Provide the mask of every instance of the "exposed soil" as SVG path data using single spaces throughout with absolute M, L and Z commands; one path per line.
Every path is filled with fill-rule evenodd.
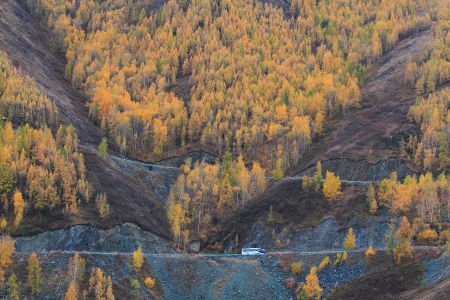
M 428 286 L 413 290 L 412 292 L 401 296 L 400 299 L 428 300 L 436 300 L 447 299 L 450 294 L 450 279 L 447 279 L 439 283 L 434 286 Z
M 292 173 L 296 174 L 314 164 L 319 160 L 327 160 L 333 158 L 348 158 L 356 160 L 366 159 L 370 162 L 376 162 L 383 159 L 396 156 L 398 147 L 394 141 L 398 133 L 414 131 L 415 125 L 408 121 L 407 116 L 410 105 L 415 102 L 415 90 L 407 85 L 404 81 L 404 73 L 408 56 L 414 58 L 426 47 L 433 37 L 432 32 L 428 30 L 419 32 L 414 35 L 403 40 L 392 50 L 385 55 L 369 72 L 366 80 L 361 89 L 361 108 L 340 117 L 327 121 L 326 131 L 323 136 L 316 141 L 308 148 L 306 153 Z
M 94 224 L 103 223 L 103 227 L 110 225 L 115 225 L 119 223 L 126 222 L 136 223 L 144 229 L 163 237 L 170 238 L 171 236 L 165 208 L 153 193 L 151 193 L 147 187 L 141 184 L 134 178 L 121 172 L 116 168 L 114 163 L 107 158 L 100 157 L 97 152 L 90 148 L 85 147 L 83 152 L 87 169 L 95 175 L 96 182 L 107 195 L 111 207 L 109 219 L 111 223 L 97 220 L 92 220 Z

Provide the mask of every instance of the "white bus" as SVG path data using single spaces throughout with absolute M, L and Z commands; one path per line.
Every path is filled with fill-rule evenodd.
M 244 255 L 265 255 L 266 252 L 265 249 L 261 248 L 242 248 L 241 250 L 241 254 Z

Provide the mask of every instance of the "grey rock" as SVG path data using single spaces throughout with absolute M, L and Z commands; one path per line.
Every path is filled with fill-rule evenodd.
M 139 227 L 130 223 L 125 223 L 108 230 L 102 230 L 90 225 L 76 225 L 61 230 L 49 231 L 33 236 L 16 238 L 16 252 L 50 251 L 88 251 L 111 252 L 133 252 L 139 245 L 147 253 L 170 253 L 175 252 L 169 241 L 163 239 L 143 230 Z
M 189 244 L 189 251 L 192 252 L 199 252 L 200 250 L 201 245 L 200 241 L 194 241 Z
M 391 172 L 396 171 L 399 179 L 402 180 L 408 175 L 415 175 L 415 172 L 409 168 L 408 163 L 402 160 L 395 158 L 389 158 L 378 162 L 374 164 L 371 163 L 366 160 L 353 160 L 345 158 L 340 158 L 336 159 L 331 159 L 322 162 L 322 171 L 324 175 L 327 171 L 331 171 L 340 177 L 341 180 L 356 181 L 379 181 L 390 176 Z M 311 166 L 297 174 L 301 176 L 305 175 L 312 176 L 316 171 L 315 166 Z

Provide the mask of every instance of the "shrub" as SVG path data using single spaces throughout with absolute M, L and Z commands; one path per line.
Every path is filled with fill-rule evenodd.
M 296 286 L 297 283 L 295 279 L 293 278 L 288 278 L 284 280 L 284 284 L 286 287 L 287 288 L 293 290 Z
M 130 281 L 130 285 L 133 290 L 138 290 L 140 288 L 140 284 L 138 279 L 134 278 L 133 277 Z
M 105 193 L 101 193 L 96 196 L 96 201 L 98 213 L 101 218 L 106 218 L 109 214 L 110 210 L 108 201 Z
M 281 240 L 279 239 L 278 238 L 275 242 L 275 248 L 281 248 Z
M 296 290 L 297 298 L 299 300 L 309 300 L 309 298 L 307 294 L 306 295 L 305 285 L 304 283 L 300 283 L 297 288 Z
M 144 283 L 147 289 L 152 290 L 150 289 L 154 288 L 156 280 L 153 278 L 149 276 L 147 276 L 144 281 Z
M 303 269 L 303 263 L 300 261 L 295 261 L 297 262 L 292 262 L 291 266 L 290 269 L 291 267 L 291 272 L 295 275 L 297 275 L 301 273 Z
M 405 261 L 412 258 L 413 256 L 413 249 L 410 243 L 399 243 L 395 249 L 394 250 L 394 257 L 397 263 L 399 263 L 403 261 Z
M 7 218 L 2 217 L 4 218 L 1 218 L 0 223 L 0 231 L 5 231 L 7 227 L 8 223 L 6 219 Z
M 319 270 L 321 270 L 327 266 L 329 265 L 330 261 L 330 260 L 329 256 L 326 256 L 326 258 L 325 256 L 319 265 Z
M 420 243 L 424 243 L 429 244 L 434 242 L 438 239 L 438 235 L 435 230 L 431 229 L 429 225 L 425 225 L 423 229 L 418 235 L 418 240 Z
M 365 253 L 365 257 L 368 259 L 370 259 L 374 257 L 376 253 L 372 246 L 369 246 Z
M 101 142 L 98 147 L 99 153 L 102 157 L 105 157 L 107 154 L 108 143 L 108 139 L 104 137 Z
M 450 229 L 446 229 L 446 230 L 441 231 L 439 235 L 439 239 L 440 243 L 444 244 L 449 241 L 450 241 Z

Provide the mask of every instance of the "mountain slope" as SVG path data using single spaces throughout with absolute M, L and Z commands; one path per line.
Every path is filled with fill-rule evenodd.
M 98 144 L 103 135 L 102 131 L 88 119 L 85 98 L 64 79 L 64 62 L 49 50 L 48 35 L 45 31 L 29 14 L 24 8 L 12 0 L 0 2 L 0 49 L 5 51 L 15 66 L 21 69 L 23 73 L 33 78 L 41 89 L 56 105 L 62 116 L 62 123 L 72 123 L 76 128 L 82 145 L 80 149 L 84 156 L 88 172 L 97 186 L 99 190 L 106 192 L 111 208 L 111 216 L 105 221 L 98 218 L 95 213 L 88 211 L 82 212 L 77 216 L 61 216 L 61 218 L 51 219 L 34 218 L 30 220 L 31 231 L 42 231 L 49 228 L 54 229 L 76 224 L 88 223 L 102 227 L 111 227 L 123 222 L 129 222 L 136 223 L 144 229 L 166 238 L 170 237 L 169 227 L 166 218 L 165 208 L 157 199 L 150 189 L 136 182 L 134 178 L 121 172 L 110 160 L 102 158 L 92 146 Z
M 433 38 L 431 30 L 420 32 L 401 41 L 393 50 L 389 52 L 370 70 L 361 90 L 362 97 L 361 108 L 350 113 L 346 116 L 335 119 L 328 122 L 326 131 L 320 139 L 313 143 L 292 173 L 296 174 L 319 161 L 335 158 L 350 158 L 356 160 L 365 159 L 371 162 L 375 162 L 395 156 L 398 151 L 397 136 L 413 130 L 414 126 L 408 121 L 407 116 L 410 105 L 415 102 L 415 91 L 404 82 L 404 74 L 408 57 L 417 57 Z
M 414 34 L 401 42 L 375 64 L 370 71 L 366 82 L 361 88 L 363 97 L 362 108 L 348 114 L 348 116 L 331 120 L 326 131 L 319 141 L 313 143 L 300 163 L 291 173 L 297 174 L 313 165 L 319 160 L 347 158 L 338 164 L 339 172 L 355 168 L 355 160 L 364 159 L 377 162 L 397 155 L 398 146 L 394 141 L 397 134 L 413 130 L 414 126 L 407 118 L 409 107 L 415 100 L 415 91 L 404 83 L 403 76 L 408 57 L 419 55 L 432 39 L 432 32 L 428 30 Z M 330 204 L 325 201 L 322 194 L 310 192 L 308 197 L 299 179 L 287 178 L 274 185 L 256 199 L 242 211 L 223 222 L 223 227 L 218 236 L 209 241 L 208 247 L 213 247 L 220 239 L 227 246 L 232 245 L 237 233 L 243 244 L 253 242 L 258 222 L 266 222 L 269 211 L 272 206 L 274 215 L 278 217 L 279 223 L 302 226 L 315 226 L 328 214 L 335 214 L 339 220 L 340 230 L 350 226 L 367 226 L 368 207 L 365 201 L 365 185 L 357 182 L 355 186 L 345 186 L 343 199 L 339 204 Z M 381 180 L 377 169 L 369 170 L 358 178 L 358 172 L 352 173 L 351 181 Z M 406 169 L 399 175 L 403 177 L 409 173 L 414 174 L 399 163 L 392 166 L 395 170 Z M 277 232 L 281 230 L 277 225 L 268 226 L 267 233 L 274 227 Z M 323 164 L 323 173 L 327 168 L 328 164 Z M 381 168 L 387 169 L 386 164 L 381 164 Z M 384 221 L 387 229 L 388 221 L 387 217 Z M 390 171 L 384 170 L 386 178 Z M 384 240 L 383 234 L 380 240 Z

